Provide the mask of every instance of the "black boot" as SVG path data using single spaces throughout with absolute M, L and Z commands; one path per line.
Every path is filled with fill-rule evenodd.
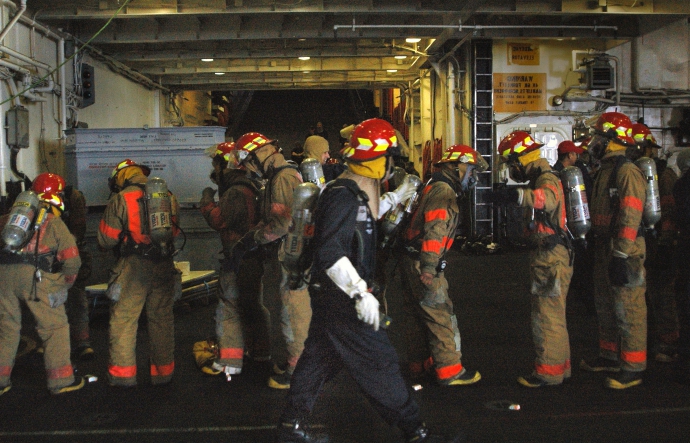
M 278 426 L 278 434 L 277 443 L 328 443 L 329 439 L 327 435 L 323 433 L 317 433 L 309 432 L 303 427 L 303 423 L 299 420 L 293 420 L 286 422 L 281 422 Z
M 422 424 L 411 434 L 406 435 L 406 443 L 460 443 L 463 439 L 461 435 L 459 435 L 453 438 L 447 438 L 443 436 L 436 434 L 432 434 L 430 430 L 425 426 L 427 425 Z

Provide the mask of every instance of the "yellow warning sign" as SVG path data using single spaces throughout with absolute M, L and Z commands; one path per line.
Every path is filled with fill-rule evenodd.
M 507 50 L 508 59 L 507 61 L 508 65 L 514 64 L 515 65 L 539 65 L 540 62 L 539 57 L 540 54 L 539 49 L 539 45 L 527 43 L 508 43 Z
M 546 110 L 546 73 L 493 73 L 494 112 L 514 112 Z

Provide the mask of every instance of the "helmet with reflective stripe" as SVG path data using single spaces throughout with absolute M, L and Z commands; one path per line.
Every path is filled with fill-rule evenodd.
M 248 156 L 248 154 L 268 144 L 274 144 L 278 140 L 272 140 L 265 136 L 257 132 L 251 132 L 243 135 L 235 142 L 235 147 L 240 163 L 244 161 Z
M 226 161 L 231 161 L 232 157 L 234 156 L 233 152 L 235 149 L 235 142 L 222 142 L 206 150 L 207 155 L 212 158 L 218 156 L 222 157 Z
M 350 137 L 350 145 L 343 150 L 342 154 L 345 160 L 349 160 L 357 162 L 370 161 L 386 155 L 389 148 L 396 147 L 398 143 L 395 130 L 389 122 L 381 119 L 373 118 L 362 122 L 354 128 Z
M 519 157 L 523 155 L 541 148 L 543 144 L 536 142 L 527 131 L 514 131 L 504 138 L 500 143 L 498 147 L 498 154 L 507 159 L 512 153 Z
M 149 167 L 144 165 L 137 164 L 137 163 L 129 159 L 125 159 L 116 166 L 111 173 L 111 179 L 114 179 L 120 171 L 128 167 L 135 166 L 140 167 L 145 175 L 148 176 L 151 172 Z
M 624 114 L 616 112 L 609 112 L 607 113 L 603 113 L 592 127 L 594 132 L 605 136 L 610 139 L 615 139 L 626 145 L 633 146 L 635 145 L 635 141 L 632 136 L 632 124 L 629 118 Z
M 649 129 L 645 124 L 639 123 L 633 123 L 632 126 L 632 136 L 636 144 L 648 144 L 655 148 L 661 148 L 657 143 L 655 138 Z
M 477 151 L 465 145 L 453 145 L 445 150 L 440 161 L 436 163 L 436 167 L 443 163 L 465 163 L 475 165 L 478 171 L 482 172 L 488 169 L 488 164 Z
M 65 208 L 64 201 L 61 195 L 56 192 L 49 191 L 47 192 L 38 193 L 38 198 L 42 201 L 59 209 L 59 210 L 64 212 Z
M 34 180 L 32 184 L 32 190 L 38 194 L 49 192 L 55 194 L 63 192 L 66 186 L 65 180 L 60 176 L 56 174 L 50 173 L 42 173 L 37 176 Z

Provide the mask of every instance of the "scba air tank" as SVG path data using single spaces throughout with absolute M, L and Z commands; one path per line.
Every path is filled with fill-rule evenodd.
M 307 245 L 314 235 L 314 212 L 321 189 L 315 184 L 308 181 L 297 186 L 293 192 L 292 223 L 286 236 L 283 245 L 284 256 L 283 263 L 288 272 L 290 286 L 294 289 L 300 285 L 304 271 L 305 271 L 302 256 Z
M 300 163 L 300 169 L 304 182 L 308 182 L 316 184 L 319 188 L 323 189 L 326 184 L 322 166 L 320 162 L 316 159 L 311 158 L 307 158 Z
M 584 239 L 591 226 L 590 215 L 585 187 L 582 172 L 577 166 L 571 166 L 563 169 L 560 174 L 563 187 L 566 206 L 567 220 L 567 227 L 575 238 Z
M 418 197 L 418 193 L 414 193 L 407 201 L 403 202 L 390 210 L 384 215 L 381 227 L 383 235 L 383 239 L 382 243 L 385 247 L 390 242 L 397 228 L 402 221 L 406 213 L 412 213 L 414 204 Z M 418 176 L 411 174 L 407 174 L 401 181 L 400 186 L 410 183 L 418 190 L 422 182 Z
M 643 223 L 647 229 L 653 229 L 655 224 L 661 219 L 661 214 L 660 197 L 656 165 L 653 159 L 646 157 L 640 157 L 635 163 L 642 172 L 646 180 L 646 200 L 643 212 Z
M 169 242 L 172 240 L 172 206 L 171 197 L 164 179 L 157 177 L 150 177 L 145 186 L 147 213 L 149 234 L 152 244 L 159 246 L 164 253 L 168 251 Z
M 37 194 L 27 189 L 18 195 L 10 211 L 8 221 L 2 231 L 2 239 L 5 245 L 3 249 L 15 251 L 19 249 L 31 239 L 33 225 L 35 220 L 39 205 L 39 199 Z

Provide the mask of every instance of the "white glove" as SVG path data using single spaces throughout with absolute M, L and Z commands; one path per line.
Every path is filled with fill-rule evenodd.
M 381 216 L 399 204 L 406 201 L 414 195 L 417 190 L 415 183 L 410 180 L 404 179 L 399 187 L 393 191 L 383 194 L 380 198 L 378 214 Z
M 380 315 L 379 308 L 379 302 L 370 292 L 363 292 L 354 297 L 357 299 L 355 307 L 359 319 L 365 323 L 372 325 L 376 332 L 379 328 Z
M 351 298 L 355 298 L 358 294 L 367 292 L 367 284 L 358 274 L 355 268 L 347 257 L 342 257 L 328 269 L 326 271 L 327 276 L 344 292 Z

